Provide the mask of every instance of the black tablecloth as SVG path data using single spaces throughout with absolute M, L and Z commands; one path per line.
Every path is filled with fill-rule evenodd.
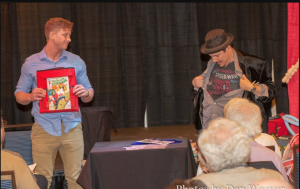
M 196 175 L 197 168 L 190 144 L 189 140 L 186 138 L 174 138 L 182 143 L 169 144 L 165 149 L 151 149 L 127 150 L 122 147 L 129 147 L 135 140 L 125 141 L 101 142 L 96 142 L 89 155 L 77 182 L 86 189 L 114 189 L 118 188 L 127 189 L 162 189 L 169 184 L 175 179 L 190 179 Z

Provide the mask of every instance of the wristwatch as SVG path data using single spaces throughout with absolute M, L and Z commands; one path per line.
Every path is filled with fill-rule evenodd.
M 253 85 L 253 89 L 252 87 L 251 91 L 253 94 L 256 90 L 256 85 Z
M 86 90 L 87 95 L 84 97 L 88 97 L 90 94 L 88 90 Z

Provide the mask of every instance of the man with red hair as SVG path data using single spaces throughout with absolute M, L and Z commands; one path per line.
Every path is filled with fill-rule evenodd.
M 37 71 L 61 67 L 68 68 L 73 67 L 75 70 L 77 85 L 74 86 L 73 91 L 76 96 L 81 98 L 84 103 L 90 102 L 93 98 L 94 92 L 87 75 L 86 66 L 84 62 L 79 56 L 65 50 L 71 41 L 71 36 L 73 23 L 65 19 L 56 17 L 48 20 L 45 25 L 45 34 L 47 41 L 46 45 L 41 52 L 34 54 L 26 59 L 22 66 L 20 78 L 16 87 L 15 96 L 18 103 L 25 105 L 33 103 L 32 114 L 36 122 L 32 125 L 32 132 L 31 137 L 32 141 L 33 161 L 38 165 L 35 171 L 46 176 L 48 180 L 48 188 L 50 187 L 53 174 L 55 159 L 58 151 L 64 165 L 64 172 L 69 188 L 75 189 L 82 188 L 76 181 L 81 171 L 84 149 L 83 137 L 81 121 L 81 115 L 80 111 L 74 112 L 46 113 L 40 113 L 39 108 L 39 101 L 46 96 L 46 90 L 37 87 L 36 74 Z

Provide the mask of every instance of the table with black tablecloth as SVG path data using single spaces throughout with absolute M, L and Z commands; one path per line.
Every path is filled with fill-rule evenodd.
M 190 179 L 196 175 L 197 167 L 189 141 L 187 138 L 172 138 L 181 142 L 168 145 L 165 149 L 149 149 L 127 150 L 123 147 L 129 147 L 132 143 L 137 142 L 132 140 L 124 141 L 98 142 L 94 145 L 89 155 L 77 182 L 86 189 L 115 189 L 120 188 L 124 189 L 128 188 L 137 189 L 162 189 L 169 184 L 175 179 Z M 164 140 L 171 140 L 169 139 L 161 139 Z

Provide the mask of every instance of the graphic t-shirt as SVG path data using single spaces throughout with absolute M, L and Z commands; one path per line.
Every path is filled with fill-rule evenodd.
M 230 62 L 225 68 L 222 68 L 217 64 L 216 63 L 211 73 L 210 81 L 207 85 L 207 90 L 211 97 L 215 100 L 227 93 L 240 88 L 240 83 L 239 85 L 240 80 L 239 76 L 235 74 L 235 69 L 234 62 Z

